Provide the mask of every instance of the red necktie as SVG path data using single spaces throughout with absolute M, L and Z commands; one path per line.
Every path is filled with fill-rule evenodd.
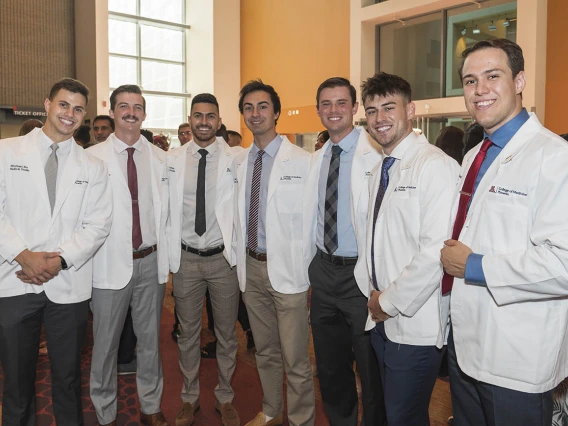
M 486 156 L 488 148 L 493 144 L 487 137 L 483 143 L 480 150 L 476 156 L 472 164 L 469 169 L 460 192 L 460 197 L 458 209 L 452 233 L 452 239 L 456 240 L 458 239 L 465 222 L 468 208 L 473 192 L 476 179 L 482 164 Z M 454 277 L 446 272 L 445 271 L 442 280 L 442 295 L 449 293 L 452 289 Z
M 132 245 L 134 250 L 136 250 L 142 245 L 142 239 L 139 207 L 138 192 L 137 171 L 133 156 L 135 148 L 127 148 L 128 157 L 127 166 L 128 186 L 131 194 L 132 204 Z

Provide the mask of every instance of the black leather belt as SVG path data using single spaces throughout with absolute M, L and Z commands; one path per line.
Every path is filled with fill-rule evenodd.
M 157 251 L 157 245 L 153 245 L 153 246 L 142 250 L 133 252 L 133 259 L 141 259 L 147 256 L 156 251 Z
M 267 260 L 267 254 L 265 253 L 261 253 L 251 250 L 247 248 L 246 251 L 247 254 L 251 257 L 259 261 L 266 262 Z
M 347 257 L 337 256 L 331 255 L 322 251 L 319 247 L 317 250 L 317 255 L 322 259 L 326 261 L 335 265 L 341 265 L 343 266 L 354 265 L 357 263 L 358 257 Z
M 207 257 L 212 256 L 216 254 L 222 253 L 224 249 L 224 245 L 221 245 L 217 247 L 211 249 L 203 250 L 199 250 L 186 245 L 186 244 L 182 242 L 181 245 L 182 250 L 183 250 L 190 253 L 196 254 L 203 257 Z

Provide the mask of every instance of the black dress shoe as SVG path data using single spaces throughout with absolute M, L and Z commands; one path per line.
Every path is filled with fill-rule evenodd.
M 201 356 L 203 358 L 216 358 L 216 340 L 206 344 L 206 345 L 200 348 Z
M 246 333 L 247 341 L 247 350 L 251 350 L 251 349 L 255 348 L 255 344 L 252 332 L 250 329 L 245 332 Z

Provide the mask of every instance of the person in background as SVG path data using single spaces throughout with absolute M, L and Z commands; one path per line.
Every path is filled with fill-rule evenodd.
M 114 120 L 110 116 L 106 115 L 99 115 L 94 118 L 93 123 L 94 144 L 100 143 L 105 141 L 114 130 Z
M 80 125 L 74 133 L 74 138 L 77 143 L 84 149 L 86 149 L 92 146 L 91 133 L 91 129 L 89 125 Z
M 183 123 L 179 125 L 178 130 L 178 138 L 180 142 L 181 146 L 182 146 L 191 141 L 193 136 L 192 133 L 191 128 L 189 123 Z
M 27 134 L 33 130 L 35 128 L 39 128 L 43 127 L 44 123 L 41 121 L 37 119 L 27 119 L 22 125 L 19 132 L 19 136 L 23 136 Z
M 147 141 L 153 144 L 154 136 L 152 131 L 145 129 L 141 129 L 140 132 L 141 135 L 146 138 Z
M 463 148 L 463 156 L 478 144 L 484 139 L 484 132 L 483 128 L 480 124 L 476 123 L 471 123 L 467 128 L 464 133 L 463 142 L 464 147 Z
M 314 151 L 317 151 L 322 148 L 329 138 L 329 134 L 328 130 L 324 130 L 318 134 L 316 142 L 314 147 Z
M 463 150 L 464 144 L 463 140 L 464 136 L 464 131 L 454 126 L 446 126 L 440 130 L 435 142 L 435 146 L 441 149 L 445 153 L 454 159 L 461 165 L 463 158 Z
M 237 131 L 231 130 L 227 130 L 228 138 L 228 145 L 232 147 L 241 146 L 242 142 L 242 136 Z

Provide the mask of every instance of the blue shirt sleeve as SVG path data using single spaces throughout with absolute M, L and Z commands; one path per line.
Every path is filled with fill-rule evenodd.
M 486 287 L 487 283 L 485 277 L 482 266 L 482 261 L 483 255 L 471 253 L 466 261 L 465 274 L 464 278 L 466 283 Z

